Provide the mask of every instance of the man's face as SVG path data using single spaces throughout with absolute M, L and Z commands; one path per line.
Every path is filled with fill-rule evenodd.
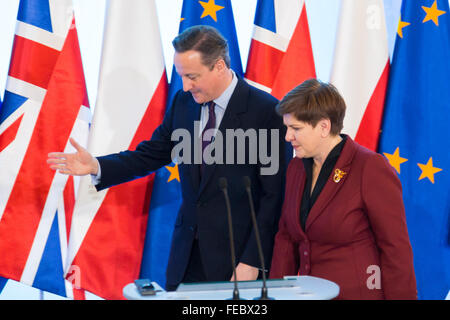
M 224 65 L 223 60 L 219 60 L 212 68 L 202 64 L 201 53 L 197 51 L 190 50 L 182 53 L 175 52 L 174 63 L 176 71 L 181 78 L 183 85 L 183 89 L 185 92 L 190 91 L 195 101 L 200 104 L 211 101 L 219 97 L 223 90 L 223 69 Z

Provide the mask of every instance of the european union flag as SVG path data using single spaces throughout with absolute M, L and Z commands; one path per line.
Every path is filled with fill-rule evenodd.
M 444 299 L 450 289 L 450 128 L 450 13 L 448 0 L 409 0 L 403 2 L 389 81 L 380 149 L 397 171 L 402 182 L 408 229 L 413 250 L 419 299 Z
M 164 287 L 166 280 L 166 270 L 174 225 L 181 201 L 181 192 L 177 165 L 172 165 L 159 169 L 156 173 L 153 188 L 148 221 L 147 234 L 141 268 L 140 278 L 148 278 Z M 209 25 L 214 27 L 228 40 L 231 62 L 231 67 L 238 76 L 243 76 L 242 67 L 234 21 L 231 0 L 208 0 L 202 1 L 184 0 L 183 4 L 179 32 L 195 25 Z M 181 78 L 176 73 L 175 68 L 173 68 L 167 103 L 168 108 L 176 92 L 182 88 Z

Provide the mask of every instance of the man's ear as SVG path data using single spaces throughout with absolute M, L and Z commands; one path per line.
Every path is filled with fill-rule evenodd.
M 216 63 L 215 66 L 219 72 L 224 72 L 222 71 L 226 70 L 226 65 L 224 60 L 220 58 Z

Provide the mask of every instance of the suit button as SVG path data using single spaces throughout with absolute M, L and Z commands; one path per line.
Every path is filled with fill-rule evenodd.
M 307 256 L 308 256 L 308 252 L 306 251 L 304 251 L 304 255 Z
M 207 205 L 207 203 L 205 202 L 200 202 L 200 200 L 197 204 L 198 209 L 199 208 L 202 207 L 206 207 Z

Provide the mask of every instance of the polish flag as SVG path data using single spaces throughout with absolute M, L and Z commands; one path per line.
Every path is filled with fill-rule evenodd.
M 307 79 L 316 77 L 314 61 L 310 37 L 307 14 L 304 0 L 258 0 L 254 25 L 254 31 L 251 43 L 245 78 L 251 84 L 267 92 L 280 99 L 289 91 Z
M 130 149 L 134 150 L 141 140 L 149 139 L 163 118 L 167 93 L 167 82 L 156 9 L 154 1 L 142 0 L 134 0 L 130 2 L 120 1 L 110 1 L 107 13 L 97 101 L 88 143 L 88 149 L 94 156 L 98 156 Z M 153 182 L 153 175 L 97 192 L 92 184 L 90 175 L 82 178 L 74 210 L 69 241 L 68 257 L 72 270 L 67 270 L 67 277 L 75 277 L 74 270 L 80 275 L 80 287 L 106 299 L 123 299 L 122 290 L 124 286 L 139 277 L 140 268 L 148 217 L 149 203 Z
M 369 0 L 365 1 L 355 0 L 343 0 L 341 7 L 339 26 L 337 36 L 333 68 L 331 76 L 331 81 L 337 88 L 345 100 L 347 107 L 344 123 L 344 131 L 360 144 L 376 152 L 379 137 L 390 65 L 388 49 L 388 43 L 383 0 Z

